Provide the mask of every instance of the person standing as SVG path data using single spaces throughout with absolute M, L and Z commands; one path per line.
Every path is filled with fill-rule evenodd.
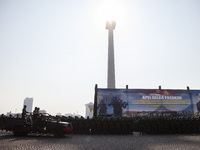
M 35 124 L 37 120 L 38 115 L 38 111 L 36 106 L 33 112 L 33 123 Z
M 199 100 L 196 105 L 197 105 L 197 110 L 199 114 L 200 112 L 200 93 L 197 94 Z
M 24 105 L 24 108 L 22 110 L 22 119 L 25 120 L 26 118 L 26 113 L 29 113 L 26 111 L 26 107 L 28 106 Z

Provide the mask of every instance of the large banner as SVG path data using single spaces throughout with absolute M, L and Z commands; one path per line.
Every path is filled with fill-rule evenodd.
M 111 116 L 118 117 L 125 116 L 146 115 L 163 114 L 167 114 L 172 115 L 170 114 L 189 116 L 198 115 L 200 111 L 200 90 L 168 90 L 160 89 L 162 90 L 156 89 L 105 89 L 97 88 L 97 116 Z

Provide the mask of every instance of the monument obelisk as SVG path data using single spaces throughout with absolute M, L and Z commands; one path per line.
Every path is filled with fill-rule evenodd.
M 108 29 L 108 70 L 107 74 L 108 72 L 107 81 L 107 88 L 114 89 L 115 89 L 115 70 L 114 55 L 114 46 L 113 31 L 115 29 L 115 25 L 116 25 L 115 21 L 107 21 L 106 25 L 106 29 Z

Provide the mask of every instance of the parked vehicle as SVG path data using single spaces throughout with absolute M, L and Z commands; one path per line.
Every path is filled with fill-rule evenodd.
M 70 133 L 71 132 L 73 128 L 71 123 L 69 122 L 64 122 L 59 120 L 59 119 L 48 114 L 44 114 L 46 115 L 41 115 L 34 120 L 33 121 L 31 116 L 27 116 L 25 120 L 21 118 L 13 118 L 5 117 L 1 116 L 0 121 L 0 127 L 2 130 L 11 131 L 17 136 L 26 136 L 30 133 L 38 133 L 45 134 L 49 133 L 54 134 L 55 137 L 62 137 L 66 134 Z

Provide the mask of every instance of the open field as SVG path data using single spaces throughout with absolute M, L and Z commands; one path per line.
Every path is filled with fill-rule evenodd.
M 200 135 L 139 135 L 137 132 L 132 135 L 72 135 L 74 134 L 67 135 L 63 138 L 55 138 L 51 135 L 39 135 L 35 134 L 24 137 L 16 137 L 10 132 L 0 131 L 0 149 L 3 150 L 42 150 L 46 149 L 51 150 L 65 150 L 63 149 L 72 150 L 84 150 L 86 149 L 91 150 L 95 149 L 102 150 L 131 149 L 140 150 L 148 149 L 155 150 L 173 149 L 178 150 L 200 150 Z

